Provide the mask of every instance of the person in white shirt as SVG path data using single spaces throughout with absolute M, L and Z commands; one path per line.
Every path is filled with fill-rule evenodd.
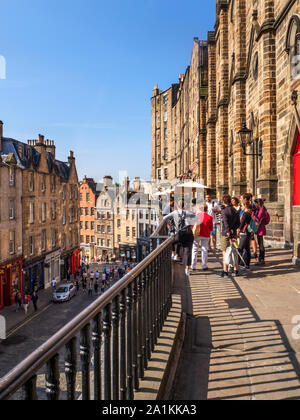
M 211 195 L 207 193 L 206 200 L 207 209 L 207 214 L 213 217 L 213 225 L 214 229 L 211 234 L 211 237 L 213 245 L 213 249 L 217 251 L 217 244 L 216 240 L 217 230 L 217 214 L 221 214 L 222 210 L 217 201 L 213 201 Z M 211 245 L 209 249 L 212 249 Z
M 55 292 L 56 288 L 57 283 L 55 278 L 54 277 L 51 283 L 53 292 L 54 290 Z

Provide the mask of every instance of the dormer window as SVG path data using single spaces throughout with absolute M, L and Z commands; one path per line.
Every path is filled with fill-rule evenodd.
M 289 55 L 290 60 L 291 72 L 291 76 L 294 80 L 298 80 L 300 77 L 300 20 L 298 16 L 294 15 L 291 19 L 288 29 L 286 45 L 286 50 Z

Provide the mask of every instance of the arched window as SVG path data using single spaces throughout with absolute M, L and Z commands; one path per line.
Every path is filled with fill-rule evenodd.
M 294 79 L 298 79 L 300 76 L 300 20 L 298 16 L 294 15 L 291 19 L 289 24 L 286 43 L 286 50 L 289 55 L 290 59 L 291 71 L 291 77 Z

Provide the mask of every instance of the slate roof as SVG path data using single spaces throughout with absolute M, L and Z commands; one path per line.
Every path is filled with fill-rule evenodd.
M 23 143 L 14 139 L 4 137 L 2 140 L 2 150 L 0 153 L 0 155 L 8 155 L 11 153 L 14 155 L 18 166 L 22 169 L 28 169 L 32 166 L 35 171 L 38 171 L 41 155 L 33 146 Z M 54 173 L 62 179 L 60 180 L 67 182 L 69 178 L 70 168 L 69 163 L 63 162 L 56 160 L 51 152 L 47 152 L 47 161 L 49 173 L 55 172 Z

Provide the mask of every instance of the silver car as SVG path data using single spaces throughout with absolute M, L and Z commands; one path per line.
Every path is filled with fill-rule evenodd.
M 69 301 L 73 298 L 72 297 L 76 296 L 77 292 L 76 288 L 72 283 L 70 284 L 64 284 L 59 286 L 53 293 L 53 302 L 58 303 Z

